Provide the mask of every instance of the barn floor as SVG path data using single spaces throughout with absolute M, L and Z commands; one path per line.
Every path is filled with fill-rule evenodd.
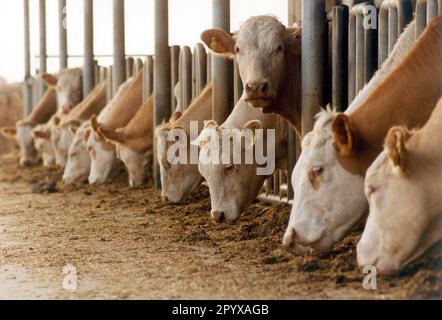
M 355 264 L 355 244 L 360 236 L 357 232 L 349 236 L 331 252 L 318 256 L 295 256 L 281 249 L 281 241 L 290 209 L 283 205 L 254 204 L 237 223 L 217 225 L 209 219 L 210 202 L 207 190 L 201 186 L 201 192 L 189 202 L 179 205 L 162 204 L 159 193 L 151 187 L 133 190 L 127 187 L 125 173 L 120 174 L 111 184 L 98 187 L 83 185 L 74 187 L 52 182 L 59 180 L 61 173 L 59 169 L 29 168 L 18 168 L 16 153 L 0 157 L 0 298 L 75 299 L 274 299 L 339 299 L 442 298 L 442 250 L 437 247 L 426 257 L 397 277 L 378 279 L 378 290 L 365 290 L 362 286 L 363 276 Z M 77 291 L 69 291 L 63 288 L 63 267 L 72 264 L 78 272 Z

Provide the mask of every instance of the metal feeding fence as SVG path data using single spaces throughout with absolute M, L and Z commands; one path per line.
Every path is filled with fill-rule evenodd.
M 302 24 L 302 123 L 303 135 L 311 130 L 318 107 L 330 104 L 338 110 L 343 111 L 386 59 L 406 25 L 416 16 L 416 36 L 420 35 L 427 23 L 442 12 L 442 0 L 396 0 L 374 1 L 288 0 L 289 25 L 297 22 Z M 109 67 L 98 66 L 96 59 L 104 56 L 94 55 L 93 10 L 93 0 L 84 0 L 84 51 L 82 56 L 67 55 L 67 31 L 63 22 L 66 17 L 66 0 L 59 0 L 58 18 L 59 22 L 59 69 L 68 67 L 69 58 L 83 58 L 83 88 L 86 96 L 98 82 L 109 79 L 108 93 L 109 100 L 123 82 L 142 69 L 144 73 L 144 100 L 154 94 L 154 125 L 159 125 L 178 109 L 183 110 L 200 94 L 207 83 L 213 83 L 213 119 L 220 124 L 225 120 L 242 94 L 242 84 L 236 64 L 207 52 L 201 43 L 196 44 L 192 51 L 190 47 L 169 46 L 168 27 L 168 0 L 154 0 L 155 55 L 126 55 L 125 42 L 124 0 L 113 0 L 113 56 L 113 64 Z M 40 40 L 37 76 L 31 77 L 29 17 L 29 0 L 24 0 L 25 48 L 24 113 L 29 114 L 46 89 L 38 75 L 46 72 L 48 56 L 46 50 L 46 0 L 39 0 L 39 20 Z M 288 159 L 287 170 L 279 170 L 267 180 L 259 196 L 259 200 L 291 203 L 293 197 L 290 176 L 300 151 L 300 143 L 291 128 L 288 135 Z M 213 26 L 230 32 L 230 0 L 212 0 Z M 156 188 L 161 186 L 158 164 L 153 166 Z M 178 99 L 173 98 L 174 88 L 179 83 Z M 363 27 L 367 19 L 374 28 Z

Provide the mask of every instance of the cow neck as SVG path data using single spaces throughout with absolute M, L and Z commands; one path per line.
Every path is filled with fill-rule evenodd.
M 35 125 L 45 123 L 57 112 L 56 92 L 55 88 L 48 88 L 44 94 L 42 98 L 39 103 L 27 119 L 27 121 Z
M 418 40 L 413 48 L 398 66 L 379 86 L 358 109 L 349 114 L 351 127 L 355 134 L 356 150 L 351 156 L 338 158 L 344 168 L 355 174 L 364 175 L 367 169 L 375 158 L 382 150 L 384 139 L 390 128 L 395 125 L 404 125 L 411 129 L 423 126 L 430 116 L 442 93 L 442 82 L 440 78 L 442 71 L 442 16 L 432 23 Z
M 301 42 L 293 38 L 291 42 L 291 49 L 285 60 L 287 61 L 287 66 L 285 70 L 282 83 L 282 87 L 273 105 L 272 112 L 276 113 L 290 122 L 290 123 L 294 128 L 298 136 L 301 137 L 301 50 L 295 47 Z

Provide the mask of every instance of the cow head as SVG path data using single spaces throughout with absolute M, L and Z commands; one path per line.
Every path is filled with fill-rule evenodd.
M 90 169 L 90 159 L 89 154 L 86 148 L 86 142 L 89 137 L 91 133 L 90 122 L 84 122 L 77 130 L 75 126 L 70 129 L 74 135 L 73 140 L 69 148 L 68 153 L 68 158 L 66 166 L 64 171 L 63 180 L 66 184 L 70 184 L 74 183 L 78 181 L 82 182 L 88 178 Z
M 294 190 L 294 201 L 288 227 L 283 240 L 284 245 L 294 250 L 304 251 L 302 247 L 309 247 L 315 250 L 324 251 L 329 249 L 340 240 L 365 217 L 367 205 L 363 190 L 364 177 L 360 175 L 349 172 L 342 165 L 337 157 L 346 157 L 352 153 L 355 147 L 355 137 L 349 125 L 348 118 L 344 115 L 328 110 L 318 114 L 313 131 L 307 134 L 302 141 L 302 152 L 292 174 L 292 183 Z
M 88 180 L 90 184 L 100 184 L 105 182 L 109 177 L 114 166 L 116 162 L 116 157 L 115 148 L 113 144 L 107 141 L 100 131 L 98 129 L 98 124 L 96 116 L 92 116 L 91 121 L 91 126 L 92 130 L 88 137 L 86 141 L 86 147 L 88 151 L 91 161 L 90 172 Z
M 51 130 L 51 140 L 54 150 L 56 162 L 57 165 L 64 168 L 67 162 L 69 148 L 72 142 L 74 135 L 72 128 L 77 128 L 81 125 L 78 121 L 74 120 L 70 120 L 66 122 L 62 122 L 61 118 L 58 116 L 54 116 L 53 121 L 53 126 Z
M 151 145 L 146 136 L 141 136 L 133 137 L 126 135 L 123 129 L 109 130 L 99 126 L 98 131 L 102 137 L 103 137 L 109 142 L 114 145 L 117 158 L 123 162 L 128 172 L 129 178 L 129 183 L 131 187 L 141 186 L 145 181 L 149 172 L 148 168 L 152 155 Z
M 51 133 L 49 126 L 45 124 L 46 125 L 38 125 L 33 129 L 32 133 L 34 140 L 34 144 L 36 149 L 41 156 L 43 160 L 43 165 L 46 167 L 50 167 L 55 165 L 55 155 L 53 147 L 50 139 Z
M 192 147 L 189 144 L 190 141 L 188 136 L 184 137 L 178 141 L 168 141 L 168 137 L 172 135 L 175 129 L 182 129 L 178 127 L 171 127 L 171 128 L 164 126 L 157 128 L 155 134 L 157 146 L 157 159 L 160 169 L 162 188 L 162 196 L 163 200 L 177 203 L 186 199 L 199 185 L 202 179 L 202 178 L 198 170 L 198 165 L 190 163 L 189 156 L 187 163 L 176 163 L 169 161 L 168 156 L 169 148 L 176 143 L 181 144 L 176 148 L 179 150 L 183 149 L 188 150 Z M 179 114 L 175 113 L 175 118 L 177 118 Z
M 18 142 L 20 150 L 20 164 L 23 166 L 30 166 L 35 164 L 39 161 L 38 152 L 34 145 L 34 139 L 32 135 L 32 131 L 36 124 L 31 121 L 22 120 L 17 122 L 15 127 L 5 127 L 1 129 L 1 133 L 7 138 L 15 140 Z
M 362 266 L 369 265 L 376 266 L 379 274 L 390 275 L 395 273 L 424 253 L 430 246 L 442 238 L 442 218 L 440 211 L 442 207 L 440 185 L 442 178 L 440 168 L 440 160 L 437 156 L 433 158 L 426 153 L 417 151 L 414 146 L 418 145 L 413 138 L 416 133 L 410 132 L 404 127 L 393 127 L 386 138 L 385 148 L 368 170 L 365 182 L 365 193 L 370 205 L 370 213 L 361 239 L 357 246 L 358 263 Z
M 207 122 L 204 129 L 200 134 L 197 140 L 191 143 L 198 143 L 200 149 L 199 164 L 198 169 L 207 182 L 210 190 L 211 202 L 212 209 L 211 214 L 212 218 L 218 222 L 237 220 L 242 212 L 251 204 L 258 194 L 266 177 L 257 174 L 257 165 L 254 158 L 250 164 L 245 161 L 234 161 L 234 156 L 239 153 L 231 150 L 240 150 L 239 155 L 243 159 L 246 152 L 250 152 L 254 147 L 256 140 L 255 130 L 262 128 L 262 122 L 254 120 L 247 123 L 242 130 L 236 129 L 228 129 L 224 131 L 213 121 Z
M 56 88 L 57 96 L 58 103 L 60 107 L 62 112 L 65 114 L 69 113 L 76 105 L 82 101 L 83 97 L 83 90 L 82 69 L 78 68 L 71 69 L 67 69 L 63 70 L 57 74 L 48 74 L 46 73 L 42 75 L 42 78 L 47 85 Z
M 260 108 L 266 113 L 273 112 L 279 105 L 278 101 L 281 97 L 283 86 L 287 84 L 287 66 L 293 59 L 293 51 L 300 47 L 300 29 L 287 28 L 275 18 L 270 16 L 255 16 L 244 22 L 237 33 L 233 36 L 220 29 L 210 29 L 203 32 L 201 36 L 202 41 L 215 53 L 229 58 L 233 58 L 237 61 L 244 88 L 243 99 L 253 107 Z

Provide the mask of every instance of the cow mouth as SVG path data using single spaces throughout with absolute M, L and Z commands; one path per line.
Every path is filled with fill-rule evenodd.
M 248 97 L 243 100 L 252 106 L 252 107 L 256 108 L 260 108 L 264 109 L 266 108 L 273 102 L 274 98 L 275 97 L 269 96 L 265 96 L 267 97 Z

